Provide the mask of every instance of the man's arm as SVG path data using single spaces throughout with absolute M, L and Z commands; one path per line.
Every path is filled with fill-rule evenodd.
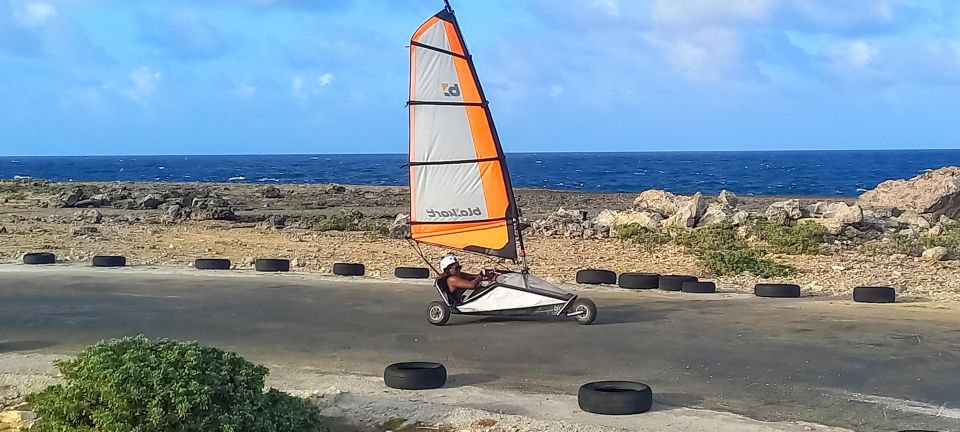
M 481 275 L 470 275 L 462 274 L 465 276 L 470 276 L 469 280 L 459 276 L 450 276 L 447 280 L 447 285 L 452 289 L 476 289 L 477 287 L 483 279 Z

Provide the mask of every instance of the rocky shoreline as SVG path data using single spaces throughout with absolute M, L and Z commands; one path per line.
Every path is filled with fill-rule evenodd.
M 886 182 L 859 197 L 769 197 L 739 196 L 726 191 L 717 196 L 678 196 L 658 189 L 635 194 L 604 194 L 541 190 L 517 190 L 518 200 L 530 227 L 525 231 L 535 270 L 554 281 L 571 282 L 577 269 L 585 268 L 694 274 L 715 279 L 723 291 L 749 291 L 755 282 L 781 280 L 800 283 L 808 294 L 844 294 L 860 283 L 896 286 L 904 298 L 960 301 L 960 270 L 953 259 L 960 255 L 960 228 L 954 219 L 960 216 L 960 168 L 947 167 L 911 179 Z M 187 266 L 197 257 L 223 257 L 232 259 L 238 268 L 247 268 L 255 257 L 282 257 L 294 259 L 294 270 L 328 272 L 333 262 L 363 262 L 371 275 L 390 276 L 394 266 L 423 264 L 403 238 L 408 201 L 407 188 L 336 185 L 274 185 L 175 183 L 59 183 L 31 180 L 0 181 L 0 260 L 16 263 L 26 251 L 52 251 L 64 262 L 82 262 L 97 254 L 124 254 L 132 264 Z M 745 257 L 760 264 L 771 263 L 792 269 L 788 275 L 771 275 L 752 267 L 713 267 L 701 249 L 716 249 L 740 260 Z M 726 242 L 718 245 L 712 237 L 719 232 Z M 429 256 L 444 254 L 442 249 L 427 249 Z M 478 266 L 484 260 L 472 258 Z

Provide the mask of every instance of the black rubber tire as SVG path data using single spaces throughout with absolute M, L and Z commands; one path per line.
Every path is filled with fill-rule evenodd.
M 195 259 L 194 268 L 201 270 L 230 270 L 232 264 L 229 259 L 203 258 Z
M 693 276 L 679 275 L 663 275 L 658 278 L 659 284 L 659 289 L 669 291 L 681 291 L 683 283 L 688 282 L 695 282 L 699 279 Z
M 589 325 L 593 323 L 597 316 L 597 308 L 593 301 L 587 298 L 578 298 L 570 305 L 569 312 L 575 312 L 580 310 L 584 311 L 584 315 L 574 317 L 578 324 L 585 325 Z
M 425 279 L 430 278 L 430 270 L 426 268 L 414 267 L 395 267 L 395 277 L 403 279 Z
M 618 279 L 618 284 L 620 288 L 635 289 L 655 289 L 659 287 L 659 279 L 660 275 L 655 273 L 622 273 Z
M 262 272 L 288 272 L 290 268 L 290 260 L 286 259 L 269 259 L 257 258 L 254 265 L 255 271 Z
M 446 324 L 450 318 L 451 312 L 449 308 L 444 302 L 435 301 L 430 303 L 427 309 L 427 317 L 430 324 L 437 326 L 442 326 Z
M 642 413 L 651 410 L 653 398 L 652 391 L 646 384 L 624 381 L 602 381 L 583 384 L 578 391 L 578 404 L 583 411 L 597 414 L 612 415 L 628 415 Z
M 29 253 L 25 254 L 22 258 L 24 264 L 34 265 L 51 264 L 56 263 L 56 258 L 55 254 L 51 253 L 43 252 L 37 253 Z
M 685 282 L 681 285 L 681 291 L 687 293 L 716 293 L 716 284 L 713 282 L 689 281 Z
M 894 288 L 890 287 L 874 287 L 862 286 L 860 287 L 855 287 L 853 291 L 853 298 L 855 302 L 872 303 L 896 303 L 896 292 Z
M 612 285 L 617 283 L 617 276 L 615 272 L 607 270 L 591 269 L 586 269 L 580 270 L 576 273 L 576 282 L 579 284 L 610 284 Z
M 754 290 L 756 296 L 761 297 L 784 298 L 796 298 L 800 297 L 801 288 L 799 285 L 791 284 L 756 284 Z
M 92 260 L 92 266 L 97 267 L 122 267 L 126 266 L 126 258 L 122 256 L 94 256 Z
M 363 276 L 365 273 L 365 267 L 363 264 L 353 263 L 335 263 L 333 267 L 333 272 L 335 275 L 346 276 Z
M 384 382 L 388 387 L 407 390 L 420 390 L 440 388 L 445 384 L 447 377 L 447 372 L 444 366 L 438 363 L 424 362 L 409 362 L 392 364 L 385 368 L 384 375 Z

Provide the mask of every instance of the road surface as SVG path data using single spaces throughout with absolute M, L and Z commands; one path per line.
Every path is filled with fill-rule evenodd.
M 340 373 L 379 374 L 387 363 L 418 360 L 442 361 L 461 384 L 571 394 L 584 382 L 603 379 L 631 379 L 650 383 L 658 403 L 732 412 L 768 421 L 799 420 L 866 431 L 917 428 L 960 431 L 960 311 L 931 304 L 867 305 L 827 299 L 761 299 L 738 295 L 705 295 L 621 291 L 581 292 L 597 302 L 600 317 L 593 326 L 579 326 L 571 320 L 454 317 L 446 327 L 433 327 L 425 322 L 425 307 L 437 295 L 428 284 L 339 280 L 314 276 L 259 274 L 209 276 L 199 272 L 146 272 L 133 269 L 96 271 L 62 267 L 38 269 L 6 265 L 0 272 L 0 353 L 33 351 L 69 354 L 100 339 L 136 334 L 194 340 L 237 351 L 255 361 Z

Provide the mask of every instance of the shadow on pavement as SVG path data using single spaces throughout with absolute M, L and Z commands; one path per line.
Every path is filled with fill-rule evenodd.
M 500 377 L 496 375 L 483 373 L 469 373 L 465 374 L 456 374 L 449 376 L 445 388 L 456 388 L 468 386 L 473 386 L 492 382 L 498 380 Z

